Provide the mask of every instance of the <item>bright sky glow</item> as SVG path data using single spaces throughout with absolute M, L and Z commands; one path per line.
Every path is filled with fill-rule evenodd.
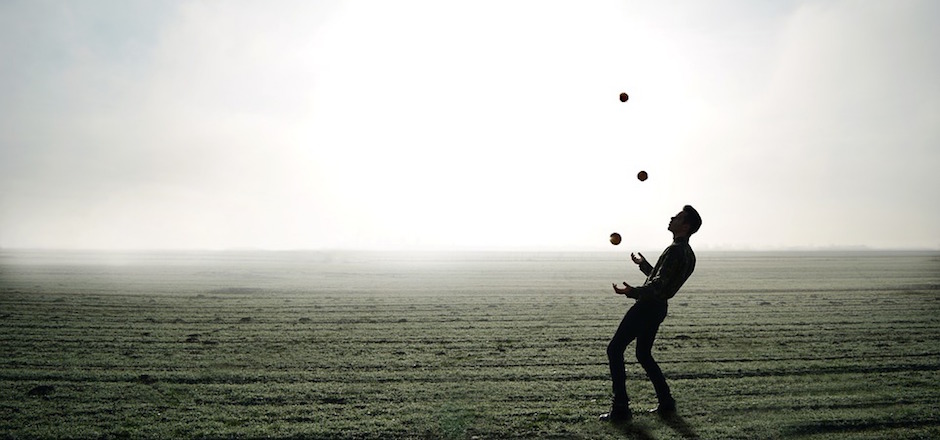
M 0 247 L 111 249 L 610 249 L 606 236 L 617 230 L 629 249 L 659 249 L 669 242 L 668 221 L 685 203 L 695 205 L 705 220 L 693 243 L 697 249 L 770 249 L 800 247 L 940 248 L 940 52 L 940 3 L 932 1 L 588 1 L 374 1 L 318 2 L 2 2 L 0 10 Z M 639 170 L 649 171 L 649 181 L 635 179 Z M 623 90 L 631 95 L 627 104 L 617 100 Z

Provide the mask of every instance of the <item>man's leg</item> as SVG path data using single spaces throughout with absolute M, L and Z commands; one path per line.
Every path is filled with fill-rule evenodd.
M 612 383 L 613 401 L 611 411 L 600 416 L 601 421 L 618 422 L 625 422 L 632 419 L 632 414 L 629 405 L 629 399 L 625 385 L 626 378 L 624 360 L 624 353 L 626 348 L 636 337 L 641 316 L 635 304 L 625 315 L 618 328 L 608 345 L 607 350 Z
M 624 352 L 627 346 L 637 337 L 639 318 L 636 313 L 630 313 L 635 311 L 635 307 L 629 310 L 622 320 L 617 330 L 608 345 L 607 352 L 612 383 L 613 399 L 615 405 L 628 405 L 629 399 L 625 386 L 626 375 L 625 370 Z
M 655 314 L 648 316 L 651 318 L 637 336 L 636 355 L 638 361 L 644 369 L 647 375 L 654 387 L 659 403 L 659 410 L 664 413 L 675 410 L 675 403 L 665 377 L 652 355 L 652 349 L 659 326 L 665 316 L 665 310 L 663 310 L 661 318 Z

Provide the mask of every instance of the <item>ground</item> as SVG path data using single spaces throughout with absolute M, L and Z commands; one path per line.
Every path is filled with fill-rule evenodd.
M 610 396 L 605 346 L 629 303 L 608 289 L 614 273 L 636 269 L 628 263 L 603 256 L 502 257 L 424 261 L 353 258 L 342 261 L 312 257 L 289 263 L 250 262 L 106 265 L 4 264 L 0 292 L 0 438 L 456 438 L 467 439 L 538 438 L 934 438 L 940 436 L 940 274 L 937 256 L 892 260 L 721 256 L 703 260 L 690 282 L 673 301 L 654 350 L 679 402 L 679 417 L 668 422 L 640 413 L 633 424 L 619 429 L 596 421 L 607 410 Z M 637 364 L 628 362 L 628 386 L 637 412 L 656 406 L 652 388 Z

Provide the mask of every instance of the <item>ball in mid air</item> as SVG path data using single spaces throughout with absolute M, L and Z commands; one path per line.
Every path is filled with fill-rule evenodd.
M 620 244 L 621 242 L 621 237 L 619 233 L 613 232 L 610 236 L 610 240 L 611 244 L 616 245 Z
M 619 97 L 621 102 L 627 102 L 629 98 L 628 94 L 624 92 L 619 95 Z
M 648 176 L 647 172 L 645 171 L 640 171 L 637 176 L 638 180 L 643 181 L 647 180 Z

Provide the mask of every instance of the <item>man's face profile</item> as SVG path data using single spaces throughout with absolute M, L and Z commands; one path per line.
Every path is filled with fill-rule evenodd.
M 685 222 L 686 212 L 681 210 L 678 214 L 672 217 L 668 228 L 667 229 L 672 232 L 678 234 L 683 234 L 687 233 L 689 229 L 689 225 Z

